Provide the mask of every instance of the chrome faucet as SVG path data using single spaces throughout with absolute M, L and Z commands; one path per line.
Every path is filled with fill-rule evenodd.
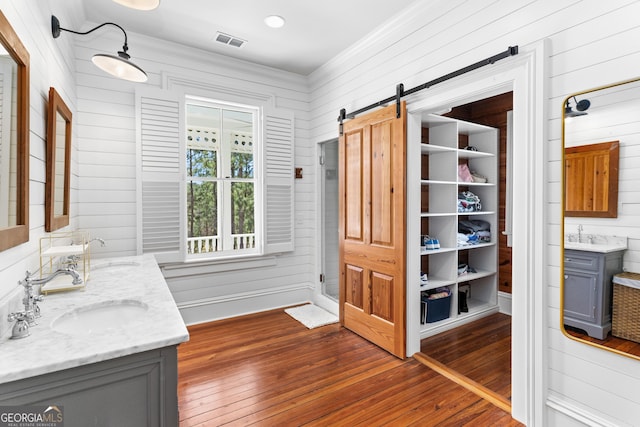
M 24 310 L 21 312 L 10 313 L 8 316 L 8 322 L 16 321 L 12 329 L 12 334 L 11 338 L 15 339 L 25 337 L 29 335 L 29 327 L 37 324 L 36 318 L 40 317 L 40 309 L 37 303 L 43 300 L 43 296 L 34 294 L 33 285 L 44 285 L 56 277 L 62 274 L 66 274 L 74 277 L 72 282 L 75 286 L 83 283 L 79 274 L 72 268 L 57 269 L 50 275 L 44 278 L 38 279 L 34 279 L 31 273 L 27 270 L 25 279 L 17 282 L 24 287 L 25 291 L 23 299 Z
M 578 228 L 578 243 L 582 243 L 582 235 L 583 227 L 580 223 L 577 228 Z

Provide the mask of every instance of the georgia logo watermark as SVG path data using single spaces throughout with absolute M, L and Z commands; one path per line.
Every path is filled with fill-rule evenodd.
M 64 427 L 64 415 L 62 406 L 46 406 L 0 406 L 0 427 Z

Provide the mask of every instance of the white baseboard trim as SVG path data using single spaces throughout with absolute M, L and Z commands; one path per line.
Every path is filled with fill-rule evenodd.
M 499 312 L 508 315 L 512 316 L 512 294 L 498 291 L 498 298 Z
M 550 394 L 547 398 L 546 405 L 550 408 L 570 418 L 587 426 L 596 427 L 620 427 L 620 423 L 613 422 L 596 415 L 588 412 L 587 408 L 577 405 L 572 402 L 567 401 L 560 396 Z
M 177 305 L 185 324 L 191 325 L 234 317 L 296 305 L 312 301 L 313 297 L 313 288 L 311 284 L 299 285 L 268 289 L 247 293 L 242 293 L 179 303 Z

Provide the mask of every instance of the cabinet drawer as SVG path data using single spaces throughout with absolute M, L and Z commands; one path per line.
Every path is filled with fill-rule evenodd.
M 564 267 L 574 269 L 595 271 L 599 269 L 598 268 L 600 256 L 597 254 L 581 251 L 565 250 Z

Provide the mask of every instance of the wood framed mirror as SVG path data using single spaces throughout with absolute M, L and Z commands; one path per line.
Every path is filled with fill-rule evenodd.
M 591 217 L 616 218 L 618 205 L 618 179 L 619 157 L 619 141 L 608 141 L 599 143 L 565 147 L 565 217 Z
M 46 157 L 45 209 L 45 231 L 53 231 L 68 225 L 69 221 L 70 166 L 71 156 L 72 124 L 72 113 L 55 88 L 51 87 L 49 93 Z
M 0 195 L 0 251 L 16 246 L 29 240 L 29 107 L 29 92 L 30 58 L 28 52 L 2 12 L 0 10 L 0 76 L 1 80 L 0 115 L 5 118 L 0 124 Z
M 562 162 L 564 166 L 562 175 L 561 264 L 561 286 L 560 315 L 561 329 L 567 337 L 605 350 L 640 359 L 640 241 L 638 224 L 640 200 L 637 189 L 640 159 L 640 77 L 573 94 L 566 98 L 563 105 L 562 136 Z M 577 193 L 590 195 L 576 202 L 576 188 L 588 188 Z M 583 108 L 580 114 L 571 113 L 581 102 Z M 587 210 L 582 207 L 586 200 L 592 204 Z M 575 169 L 580 171 L 576 178 Z

